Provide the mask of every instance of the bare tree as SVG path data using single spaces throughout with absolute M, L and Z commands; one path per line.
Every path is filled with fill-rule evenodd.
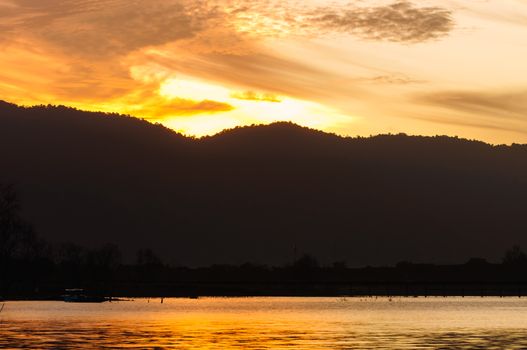
M 13 186 L 0 184 L 0 282 L 5 289 L 6 287 L 11 266 L 15 258 L 27 258 L 33 256 L 37 241 L 31 225 L 26 222 L 21 218 L 19 202 Z
M 11 258 L 15 251 L 18 239 L 20 228 L 20 221 L 18 217 L 19 206 L 16 194 L 12 185 L 0 185 L 0 262 L 5 263 Z
M 508 265 L 523 265 L 527 264 L 527 255 L 521 250 L 520 246 L 516 245 L 511 248 L 511 249 L 507 250 L 503 258 L 503 264 Z

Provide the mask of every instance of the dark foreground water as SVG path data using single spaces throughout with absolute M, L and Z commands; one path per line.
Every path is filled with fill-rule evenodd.
M 201 298 L 196 300 L 190 299 L 165 299 L 163 304 L 157 299 L 97 304 L 75 304 L 59 302 L 7 302 L 0 316 L 0 348 L 15 349 L 21 348 L 42 349 L 266 349 L 439 349 L 527 349 L 527 299 L 509 298 L 393 298 L 363 299 L 353 298 Z

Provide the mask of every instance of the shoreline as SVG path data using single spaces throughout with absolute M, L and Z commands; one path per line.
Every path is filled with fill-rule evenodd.
M 325 282 L 254 283 L 240 282 L 190 282 L 186 283 L 108 285 L 95 287 L 85 286 L 86 294 L 92 296 L 101 296 L 110 298 L 114 301 L 123 301 L 136 298 L 188 298 L 195 299 L 201 297 L 338 297 L 344 298 L 353 297 L 407 297 L 411 298 L 422 297 L 527 297 L 527 282 L 402 282 L 335 282 L 331 283 Z M 47 286 L 36 293 L 27 292 L 6 294 L 0 302 L 11 301 L 63 301 L 64 289 L 59 286 Z

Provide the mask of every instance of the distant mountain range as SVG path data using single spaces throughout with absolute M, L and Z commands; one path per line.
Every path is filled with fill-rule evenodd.
M 436 263 L 457 263 L 475 256 L 498 260 L 507 248 L 517 244 L 527 247 L 527 145 L 497 146 L 450 137 L 418 137 L 402 135 L 384 135 L 367 138 L 345 138 L 285 123 L 237 128 L 200 139 L 186 137 L 159 125 L 121 115 L 85 112 L 65 107 L 42 106 L 25 108 L 0 101 L 0 183 L 14 183 L 20 193 L 25 217 L 34 224 L 38 233 L 47 239 L 95 246 L 109 242 L 118 244 L 130 258 L 139 247 L 151 247 L 169 262 L 190 265 L 253 262 L 281 264 L 306 253 L 313 254 L 323 262 L 347 261 L 350 266 L 393 264 L 401 260 Z

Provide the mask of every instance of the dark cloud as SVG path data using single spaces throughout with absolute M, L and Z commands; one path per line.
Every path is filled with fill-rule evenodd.
M 417 43 L 435 39 L 445 36 L 453 29 L 454 25 L 451 11 L 441 7 L 419 7 L 408 1 L 399 1 L 390 5 L 373 7 L 353 7 L 345 9 L 330 7 L 318 9 L 308 20 L 309 24 L 319 27 L 326 30 L 343 32 L 360 36 L 367 39 L 397 42 Z
M 398 1 L 390 5 L 371 7 L 351 5 L 338 5 L 316 8 L 295 1 L 251 0 L 151 0 L 147 1 L 124 0 L 12 0 L 12 6 L 3 8 L 0 17 L 0 28 L 5 38 L 6 33 L 28 34 L 54 44 L 73 55 L 87 55 L 93 57 L 105 57 L 122 54 L 148 46 L 155 46 L 183 39 L 189 39 L 205 32 L 210 33 L 215 41 L 236 37 L 241 33 L 254 37 L 281 35 L 322 35 L 335 32 L 342 32 L 368 39 L 412 43 L 434 39 L 447 35 L 454 27 L 450 10 L 439 7 L 419 7 L 408 1 Z M 207 41 L 208 36 L 200 35 L 202 40 Z
M 452 91 L 438 92 L 417 97 L 417 101 L 424 103 L 459 111 L 479 115 L 484 115 L 499 118 L 510 118 L 527 120 L 527 90 L 522 91 L 504 92 L 492 92 Z
M 451 10 L 437 6 L 418 6 L 413 2 L 405 0 L 399 0 L 387 5 L 368 6 L 363 1 L 360 6 L 356 2 L 345 5 L 332 5 L 320 7 L 316 7 L 305 2 L 291 0 L 287 1 L 259 0 L 226 0 L 224 10 L 226 22 L 233 23 L 238 30 L 245 31 L 249 34 L 255 34 L 265 36 L 287 36 L 287 35 L 316 37 L 334 33 L 344 33 L 370 40 L 376 40 L 409 43 L 415 43 L 427 41 L 446 36 L 454 27 L 454 23 Z

